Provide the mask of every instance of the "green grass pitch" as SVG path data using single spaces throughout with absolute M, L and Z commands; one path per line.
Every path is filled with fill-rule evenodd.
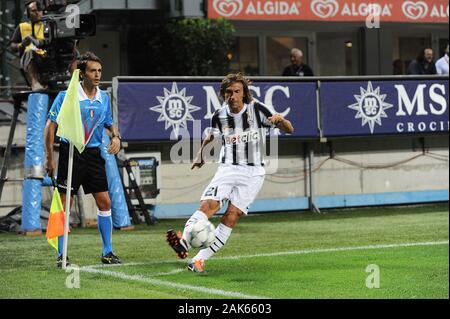
M 161 220 L 156 226 L 141 225 L 131 232 L 113 231 L 114 249 L 124 262 L 122 266 L 100 266 L 101 240 L 96 229 L 73 229 L 69 241 L 69 255 L 72 263 L 79 267 L 79 288 L 66 288 L 66 282 L 77 274 L 56 269 L 55 254 L 43 236 L 31 238 L 10 234 L 0 234 L 0 298 L 152 298 L 156 299 L 217 298 L 286 298 L 290 299 L 317 298 L 449 298 L 449 208 L 447 204 L 412 207 L 393 207 L 327 211 L 321 215 L 304 212 L 277 213 L 243 217 L 233 232 L 226 246 L 206 263 L 207 274 L 199 275 L 186 271 L 186 261 L 177 260 L 174 253 L 165 241 L 165 231 L 172 227 L 181 230 L 186 219 Z M 371 264 L 379 268 L 379 282 L 379 288 L 367 288 L 366 279 L 377 274 L 365 269 Z M 217 225 L 219 218 L 212 218 L 213 223 Z

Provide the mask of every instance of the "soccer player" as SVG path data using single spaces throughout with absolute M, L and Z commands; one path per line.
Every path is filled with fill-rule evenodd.
M 180 259 L 186 259 L 190 247 L 189 241 L 190 227 L 199 220 L 207 220 L 220 210 L 225 201 L 229 201 L 228 207 L 215 232 L 216 239 L 210 247 L 199 251 L 188 265 L 189 270 L 196 273 L 204 273 L 204 262 L 215 254 L 220 248 L 224 246 L 241 216 L 247 214 L 250 205 L 255 199 L 263 184 L 265 175 L 264 162 L 264 148 L 266 137 L 266 128 L 278 128 L 287 133 L 291 134 L 294 130 L 292 124 L 281 115 L 272 113 L 266 106 L 253 100 L 249 87 L 250 81 L 240 73 L 228 75 L 221 83 L 220 92 L 221 97 L 226 103 L 213 114 L 211 126 L 191 169 L 200 168 L 204 165 L 203 151 L 206 145 L 210 143 L 216 138 L 220 138 L 222 142 L 219 167 L 214 177 L 201 196 L 199 208 L 186 222 L 183 234 L 178 234 L 172 229 L 167 232 L 167 240 Z
M 110 100 L 106 92 L 100 90 L 98 86 L 100 82 L 102 71 L 102 64 L 100 59 L 91 52 L 87 52 L 85 55 L 81 56 L 78 65 L 81 80 L 78 87 L 78 94 L 86 143 L 86 149 L 80 154 L 75 148 L 73 161 L 72 194 L 77 192 L 81 184 L 86 194 L 92 193 L 95 199 L 98 210 L 98 228 L 102 238 L 103 246 L 101 261 L 105 264 L 118 264 L 122 261 L 114 254 L 112 244 L 112 231 L 111 202 L 108 192 L 108 187 L 104 160 L 101 155 L 100 148 L 102 144 L 102 133 L 105 127 L 111 139 L 108 151 L 111 154 L 117 154 L 120 149 L 120 137 L 117 127 L 113 123 L 110 106 Z M 61 108 L 66 92 L 64 91 L 57 96 L 49 112 L 45 130 L 45 138 L 46 156 L 45 167 L 49 176 L 54 176 L 55 168 L 53 153 L 54 138 L 57 127 L 57 117 Z M 66 195 L 69 145 L 63 138 L 60 145 L 57 179 L 58 189 L 61 193 L 61 199 L 65 208 Z M 57 266 L 62 267 L 62 253 L 63 235 L 58 240 L 58 252 Z

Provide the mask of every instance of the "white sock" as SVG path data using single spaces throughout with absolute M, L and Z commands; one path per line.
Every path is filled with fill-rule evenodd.
M 221 248 L 225 245 L 232 232 L 232 228 L 228 227 L 221 223 L 216 227 L 215 233 L 216 239 L 211 246 L 205 249 L 200 250 L 196 256 L 191 260 L 194 261 L 199 260 L 201 259 L 206 260 L 210 258 L 212 256 Z
M 195 222 L 202 220 L 208 220 L 208 218 L 206 214 L 199 210 L 197 210 L 188 220 L 185 225 L 183 233 L 182 238 L 185 239 L 188 246 L 187 248 L 190 249 L 190 245 L 189 244 L 190 240 L 189 235 L 190 237 L 190 232 L 191 228 Z

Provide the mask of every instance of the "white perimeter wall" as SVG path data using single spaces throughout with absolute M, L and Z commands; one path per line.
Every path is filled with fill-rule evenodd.
M 445 190 L 449 190 L 448 136 L 425 137 L 425 156 L 419 139 L 415 137 L 407 138 L 379 138 L 375 140 L 348 139 L 331 142 L 331 149 L 335 151 L 330 153 L 330 144 L 314 143 L 315 158 L 313 162 L 315 186 L 315 195 L 369 194 L 373 193 Z M 174 164 L 166 160 L 160 165 L 161 181 L 161 192 L 157 200 L 157 204 L 197 203 L 202 192 L 214 175 L 218 164 L 207 164 L 199 170 L 190 170 L 190 164 Z M 289 152 L 299 154 L 280 157 L 276 173 L 267 175 L 258 199 L 303 197 L 308 196 L 307 167 L 304 156 L 304 143 L 291 142 L 288 147 L 297 149 Z M 1 205 L 21 206 L 22 198 L 22 183 L 5 183 L 1 200 Z M 23 178 L 23 148 L 19 148 L 12 156 L 8 175 L 10 179 Z M 86 196 L 85 200 L 86 218 L 96 218 L 95 204 L 91 196 Z M 51 193 L 50 188 L 43 188 L 43 202 L 49 205 Z M 18 128 L 15 141 L 19 145 L 23 145 L 24 134 Z M 7 134 L 1 126 L 0 144 L 6 145 Z M 13 207 L 0 208 L 0 216 L 10 211 Z M 380 169 L 357 167 L 369 165 L 384 166 Z M 1 163 L 4 157 L 0 157 Z

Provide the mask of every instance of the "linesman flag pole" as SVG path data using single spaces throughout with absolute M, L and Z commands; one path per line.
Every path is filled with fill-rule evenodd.
M 62 269 L 66 269 L 67 265 L 66 264 L 67 257 L 68 239 L 68 232 L 70 225 L 69 226 L 70 216 L 71 191 L 72 179 L 74 146 L 73 143 L 70 143 L 69 149 L 68 166 L 67 181 L 65 211 L 66 212 L 65 216 L 64 233 L 63 250 Z
M 68 164 L 66 196 L 65 214 L 63 251 L 62 268 L 66 269 L 66 265 L 68 245 L 68 238 L 70 214 L 70 210 L 72 178 L 73 165 L 74 147 L 81 153 L 84 151 L 85 145 L 85 140 L 80 108 L 80 104 L 78 96 L 79 68 L 73 72 L 73 73 L 70 83 L 62 104 L 61 109 L 57 117 L 57 121 L 58 127 L 56 135 L 63 138 L 69 142 L 69 149 Z

